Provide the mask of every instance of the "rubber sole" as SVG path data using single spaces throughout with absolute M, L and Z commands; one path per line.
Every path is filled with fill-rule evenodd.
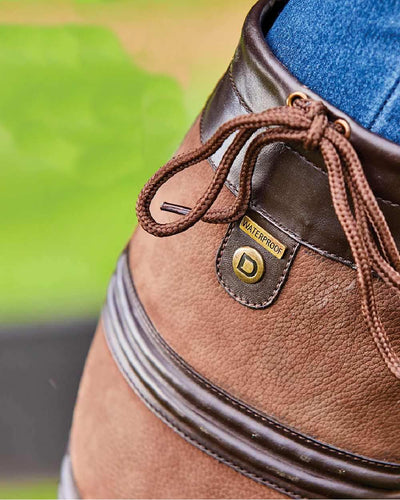
M 60 479 L 58 491 L 58 498 L 61 500 L 80 500 L 81 498 L 74 477 L 72 467 L 71 459 L 69 454 L 66 454 L 63 459 L 61 469 L 60 475 Z

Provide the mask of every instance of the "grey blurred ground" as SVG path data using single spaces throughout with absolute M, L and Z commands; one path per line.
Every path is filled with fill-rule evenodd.
M 38 325 L 0 327 L 0 481 L 9 481 L 16 478 L 39 477 L 57 477 L 60 464 L 68 439 L 73 407 L 83 366 L 96 325 L 96 319 L 85 319 Z

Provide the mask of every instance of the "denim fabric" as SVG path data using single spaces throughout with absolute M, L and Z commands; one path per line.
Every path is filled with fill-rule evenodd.
M 400 0 L 290 0 L 267 35 L 267 42 L 276 56 L 301 82 L 372 131 L 400 144 Z

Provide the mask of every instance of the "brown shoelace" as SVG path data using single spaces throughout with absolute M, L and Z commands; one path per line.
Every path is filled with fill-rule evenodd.
M 175 157 L 158 171 L 142 190 L 137 203 L 137 216 L 142 227 L 148 232 L 158 237 L 170 236 L 185 231 L 199 221 L 216 224 L 237 221 L 246 213 L 250 202 L 252 178 L 257 159 L 261 150 L 268 144 L 275 142 L 301 143 L 307 150 L 319 150 L 326 165 L 334 208 L 350 245 L 356 267 L 361 299 L 361 309 L 367 325 L 384 360 L 392 373 L 400 380 L 400 360 L 393 349 L 377 308 L 373 282 L 373 271 L 381 278 L 387 287 L 400 293 L 400 255 L 385 218 L 369 185 L 357 154 L 347 138 L 341 125 L 329 121 L 326 108 L 322 103 L 305 99 L 296 99 L 292 105 L 273 108 L 266 111 L 237 117 L 223 124 L 205 144 L 190 152 Z M 212 156 L 232 134 L 234 138 L 224 155 L 208 187 L 192 209 L 180 211 L 184 214 L 179 220 L 164 224 L 157 223 L 151 215 L 150 205 L 159 188 L 177 173 Z M 232 205 L 226 208 L 215 209 L 213 205 L 224 185 L 235 158 L 249 140 L 250 142 L 241 168 L 238 194 Z

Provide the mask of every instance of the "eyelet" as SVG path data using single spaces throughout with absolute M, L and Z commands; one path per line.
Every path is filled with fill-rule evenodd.
M 308 100 L 308 96 L 304 93 L 299 91 L 291 93 L 287 98 L 286 103 L 287 106 L 292 107 L 295 100 L 299 99 Z
M 340 119 L 336 119 L 334 123 L 335 125 L 339 125 L 343 130 L 343 134 L 346 139 L 349 139 L 351 135 L 351 128 L 348 122 L 342 118 L 338 118 Z

